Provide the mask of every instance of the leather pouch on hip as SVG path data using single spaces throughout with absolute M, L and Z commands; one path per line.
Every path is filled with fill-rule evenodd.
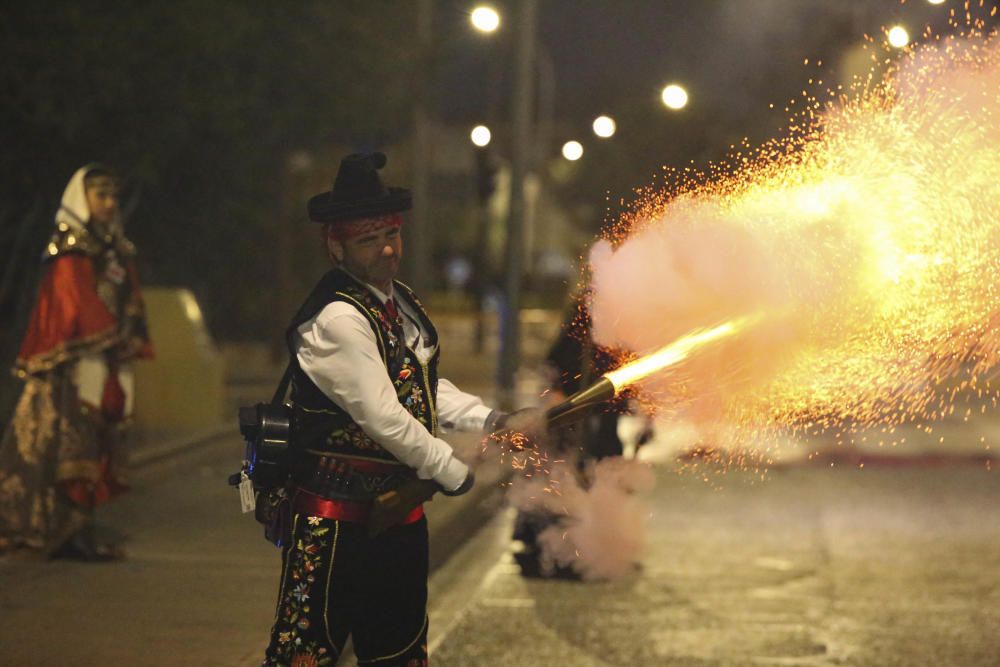
M 291 503 L 287 493 L 282 487 L 258 492 L 256 501 L 255 514 L 255 519 L 264 526 L 265 538 L 276 546 L 281 547 L 289 543 L 291 536 Z

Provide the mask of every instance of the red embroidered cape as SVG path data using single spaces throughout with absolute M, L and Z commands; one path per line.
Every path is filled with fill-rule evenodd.
M 36 373 L 48 370 L 63 362 L 87 353 L 99 351 L 118 345 L 126 346 L 122 351 L 129 358 L 152 358 L 152 349 L 148 339 L 125 341 L 120 339 L 117 320 L 97 294 L 93 261 L 86 255 L 77 252 L 59 255 L 50 263 L 40 286 L 38 297 L 17 360 L 17 368 L 23 372 Z M 130 302 L 141 308 L 141 298 L 134 262 L 129 259 L 127 266 L 131 288 Z
M 33 312 L 16 363 L 17 371 L 22 374 L 43 373 L 83 355 L 118 348 L 112 362 L 152 357 L 152 347 L 145 333 L 144 322 L 140 333 L 135 333 L 128 339 L 123 338 L 118 320 L 97 293 L 97 278 L 91 257 L 81 253 L 65 253 L 52 259 L 43 278 Z M 89 507 L 101 504 L 129 488 L 115 477 L 107 453 L 92 462 L 61 462 L 58 482 L 69 497 L 80 506 Z M 100 408 L 106 417 L 114 421 L 122 418 L 125 399 L 117 374 L 113 372 L 108 375 Z M 144 319 L 142 302 L 134 261 L 128 258 L 125 265 L 130 291 L 121 316 Z

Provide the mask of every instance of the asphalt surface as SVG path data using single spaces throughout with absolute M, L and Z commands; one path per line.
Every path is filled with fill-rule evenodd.
M 724 481 L 707 485 L 697 474 L 660 464 L 655 489 L 644 497 L 650 511 L 641 570 L 616 581 L 578 582 L 522 578 L 505 545 L 511 524 L 509 513 L 489 527 L 494 537 L 479 536 L 437 575 L 442 581 L 459 575 L 448 569 L 487 560 L 463 597 L 464 603 L 432 618 L 433 664 L 440 666 L 486 665 L 946 665 L 1000 665 L 1000 477 L 977 462 L 957 460 L 946 466 L 858 466 L 798 465 L 772 471 L 763 483 L 752 475 L 729 474 Z
M 934 467 L 794 465 L 774 469 L 762 483 L 755 475 L 732 473 L 713 485 L 667 461 L 656 466 L 657 487 L 640 497 L 649 510 L 641 570 L 615 581 L 579 582 L 522 579 L 510 558 L 510 512 L 487 521 L 496 499 L 485 495 L 464 507 L 447 498 L 429 504 L 438 567 L 431 579 L 431 649 L 435 665 L 997 665 L 1000 654 L 1000 478 L 972 460 Z M 201 665 L 220 667 L 257 664 L 267 637 L 275 600 L 279 552 L 264 541 L 254 520 L 240 514 L 235 493 L 224 484 L 240 442 L 233 436 L 211 439 L 194 450 L 144 466 L 135 477 L 135 493 L 100 514 L 101 525 L 125 537 L 130 559 L 107 565 L 0 560 L 0 665 Z M 446 561 L 440 550 L 445 533 L 459 536 L 454 554 Z

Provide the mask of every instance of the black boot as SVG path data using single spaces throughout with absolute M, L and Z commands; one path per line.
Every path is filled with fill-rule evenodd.
M 97 542 L 93 526 L 87 526 L 78 531 L 51 554 L 51 559 L 58 559 L 75 560 L 85 562 L 109 562 L 121 560 L 125 557 L 123 550 L 115 544 Z

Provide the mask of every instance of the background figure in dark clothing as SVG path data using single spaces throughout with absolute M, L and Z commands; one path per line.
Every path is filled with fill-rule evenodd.
M 609 350 L 595 344 L 591 336 L 591 318 L 588 306 L 590 290 L 577 294 L 546 358 L 551 375 L 549 383 L 549 405 L 556 405 L 572 394 L 590 385 L 602 375 L 620 365 L 618 358 Z M 587 466 L 590 462 L 623 455 L 623 443 L 618 433 L 620 415 L 628 412 L 628 391 L 580 420 L 554 430 L 550 434 L 552 446 L 576 465 L 578 478 L 582 486 L 587 487 Z M 546 528 L 562 518 L 541 510 L 519 511 L 516 521 L 513 538 L 523 543 L 524 549 L 514 555 L 524 576 L 549 576 L 561 578 L 579 579 L 579 575 L 569 567 L 556 567 L 550 573 L 541 567 L 537 537 Z M 636 443 L 638 447 L 650 438 L 651 431 L 648 425 Z
M 614 355 L 604 348 L 594 343 L 590 333 L 592 322 L 588 306 L 590 291 L 586 291 L 575 298 L 558 336 L 546 357 L 546 361 L 551 371 L 550 396 L 553 404 L 557 404 L 567 397 L 590 385 L 604 373 L 614 369 L 619 363 Z M 623 455 L 623 444 L 618 434 L 619 415 L 627 411 L 627 399 L 619 397 L 582 420 L 561 429 L 554 435 L 568 450 L 579 449 L 582 455 L 579 461 L 582 466 L 587 460 Z

